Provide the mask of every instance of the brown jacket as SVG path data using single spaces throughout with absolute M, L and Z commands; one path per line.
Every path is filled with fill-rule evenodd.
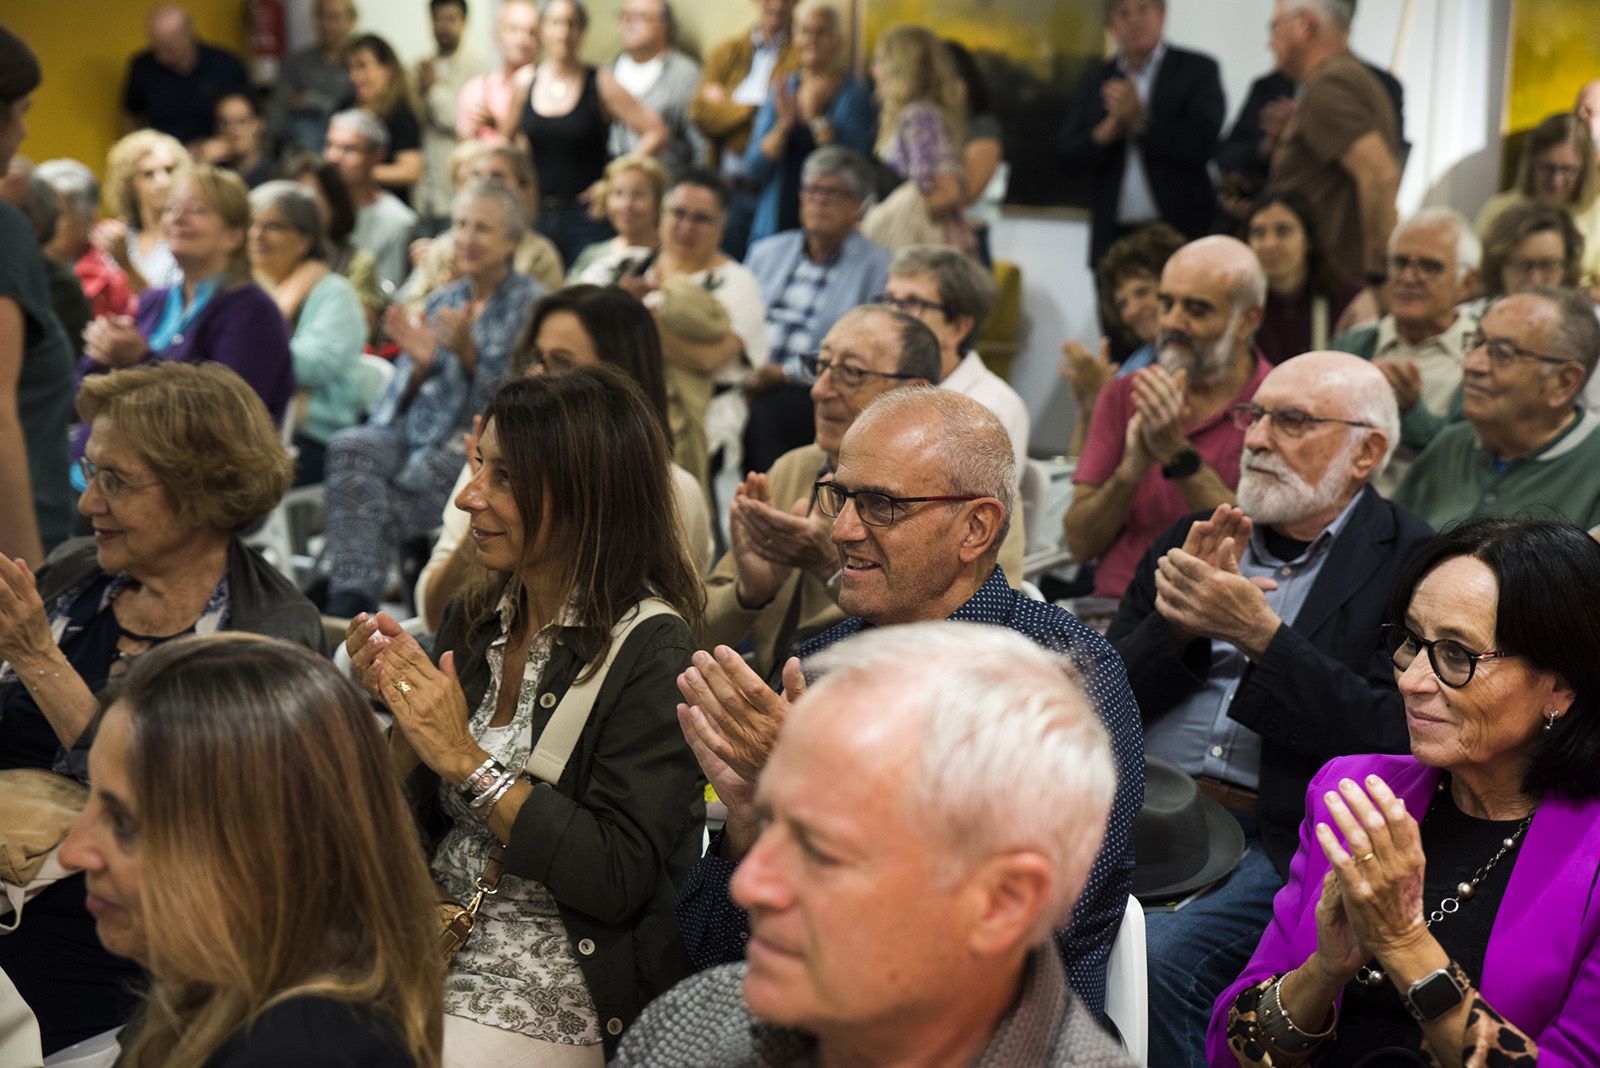
M 706 649 L 720 643 L 737 647 L 749 636 L 753 644 L 752 666 L 764 679 L 772 680 L 788 656 L 793 655 L 801 641 L 846 619 L 828 586 L 809 573 L 797 569 L 783 581 L 772 601 L 757 610 L 741 607 L 735 594 L 737 571 L 732 551 L 723 555 L 707 580 L 707 602 L 703 635 Z M 774 506 L 787 509 L 795 500 L 809 499 L 827 461 L 822 450 L 813 443 L 786 453 L 774 463 L 767 476 Z M 1014 499 L 1010 529 L 1000 551 L 999 562 L 1013 586 L 1023 578 L 1024 526 L 1020 502 Z
M 720 103 L 710 103 L 703 96 L 704 88 L 711 83 L 720 84 L 730 96 L 752 69 L 755 45 L 749 31 L 721 42 L 713 48 L 702 67 L 700 86 L 688 109 L 689 118 L 706 136 L 710 143 L 707 165 L 716 169 L 724 149 L 743 154 L 747 146 L 758 108 L 726 100 Z M 784 78 L 798 69 L 799 57 L 792 32 L 781 44 L 773 81 Z

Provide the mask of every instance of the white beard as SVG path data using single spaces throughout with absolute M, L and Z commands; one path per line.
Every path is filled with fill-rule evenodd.
M 1244 451 L 1237 491 L 1238 505 L 1256 526 L 1276 526 L 1294 523 L 1331 509 L 1345 493 L 1348 462 L 1362 442 L 1360 437 L 1352 435 L 1349 443 L 1329 464 L 1316 485 L 1312 484 L 1290 469 L 1280 457 L 1264 451 Z

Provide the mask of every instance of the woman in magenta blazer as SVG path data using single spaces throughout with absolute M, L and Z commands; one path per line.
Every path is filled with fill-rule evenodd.
M 1600 545 L 1575 526 L 1535 519 L 1476 519 L 1446 532 L 1424 547 L 1399 585 L 1383 633 L 1405 706 L 1412 756 L 1353 756 L 1333 760 L 1314 779 L 1289 882 L 1274 901 L 1274 916 L 1244 973 L 1217 1001 L 1206 1045 L 1210 1065 L 1393 1064 L 1578 1066 L 1600 1064 L 1600 661 Z

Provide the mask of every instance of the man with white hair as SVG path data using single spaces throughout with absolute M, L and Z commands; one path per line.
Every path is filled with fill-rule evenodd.
M 1151 540 L 1182 515 L 1233 501 L 1243 434 L 1228 415 L 1233 406 L 1249 401 L 1270 367 L 1251 342 L 1263 314 L 1267 283 L 1253 251 L 1232 237 L 1212 236 L 1185 245 L 1166 262 L 1160 282 L 1161 331 L 1157 338 L 1158 364 L 1110 382 L 1100 393 L 1076 470 L 1074 499 L 1064 518 L 1067 545 L 1078 561 L 1099 560 L 1094 589 L 1098 596 L 1120 598 Z
M 1268 192 L 1297 191 L 1318 208 L 1320 247 L 1337 273 L 1349 279 L 1365 278 L 1370 286 L 1381 286 L 1385 274 L 1384 253 L 1396 216 L 1395 202 L 1401 175 L 1401 137 L 1395 112 L 1385 87 L 1349 49 L 1349 31 L 1355 0 L 1275 0 L 1268 42 L 1282 74 L 1301 87 L 1299 101 L 1276 142 L 1269 169 Z
M 1357 356 L 1316 351 L 1290 359 L 1270 372 L 1251 402 L 1232 411 L 1236 424 L 1246 429 L 1237 504 L 1183 518 L 1164 533 L 1146 554 L 1107 634 L 1125 660 L 1144 721 L 1146 750 L 1194 775 L 1200 790 L 1236 815 L 1251 849 L 1224 883 L 1180 910 L 1147 916 L 1152 1065 L 1204 1064 L 1203 1041 L 1213 999 L 1239 973 L 1265 924 L 1296 848 L 1307 784 L 1327 759 L 1348 753 L 1405 752 L 1408 739 L 1392 668 L 1379 654 L 1378 626 L 1401 567 L 1432 531 L 1420 518 L 1381 497 L 1369 484 L 1387 461 L 1400 434 L 1397 407 L 1382 372 Z
M 1474 324 L 1457 307 L 1475 288 L 1482 245 L 1465 216 L 1447 207 L 1425 208 L 1398 226 L 1390 236 L 1385 295 L 1388 311 L 1377 323 L 1353 329 L 1332 339 L 1328 347 L 1373 360 L 1389 380 L 1403 412 L 1419 404 L 1436 419 L 1448 416 L 1461 380 L 1466 337 Z M 1417 454 L 1403 446 L 1376 487 L 1387 496 L 1396 488 Z
M 1104 1008 L 1106 962 L 1131 889 L 1133 818 L 1142 802 L 1144 778 L 1138 713 L 1118 657 L 1105 640 L 1065 610 L 1011 590 L 998 558 L 1010 524 L 1016 472 L 1009 438 L 998 419 L 981 402 L 947 389 L 913 386 L 886 392 L 869 404 L 844 435 L 835 470 L 815 483 L 817 509 L 832 520 L 831 537 L 839 570 L 838 604 L 851 616 L 801 645 L 802 659 L 868 628 L 949 619 L 1012 629 L 1048 650 L 1071 653 L 1085 669 L 1085 686 L 1111 738 L 1119 782 L 1103 845 L 1072 917 L 1056 916 L 1056 940 L 1073 990 L 1096 1015 Z M 748 936 L 745 913 L 729 896 L 729 878 L 760 832 L 761 815 L 751 807 L 751 787 L 766 762 L 789 702 L 804 686 L 798 658 L 783 665 L 784 695 L 775 694 L 732 648 L 723 645 L 693 655 L 691 667 L 680 678 L 679 722 L 728 812 L 725 827 L 682 886 L 678 912 L 690 958 L 700 967 L 732 962 L 743 954 Z M 1013 818 L 1038 810 L 1032 794 L 1020 794 Z
M 373 173 L 389 145 L 389 133 L 382 121 L 371 112 L 359 109 L 348 109 L 331 116 L 322 157 L 338 168 L 356 209 L 356 223 L 349 240 L 355 247 L 369 250 L 376 258 L 379 277 L 393 290 L 400 286 L 407 272 L 407 254 L 417 217 L 410 207 L 381 186 Z
M 1117 782 L 1110 746 L 1072 662 L 1004 629 L 967 623 L 931 622 L 863 632 L 806 660 L 815 681 L 795 703 L 751 800 L 764 825 L 733 879 L 732 894 L 751 914 L 746 959 L 689 978 L 648 1007 L 624 1038 L 616 1064 L 625 1068 L 725 1068 L 762 1064 L 1124 1066 L 1133 1064 L 1070 988 L 1049 934 L 1082 893 L 1102 838 Z

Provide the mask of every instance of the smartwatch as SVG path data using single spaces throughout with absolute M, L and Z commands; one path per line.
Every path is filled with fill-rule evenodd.
M 1402 995 L 1402 999 L 1411 1015 L 1420 1023 L 1435 1020 L 1457 1007 L 1465 997 L 1466 987 L 1462 979 L 1458 979 L 1459 967 L 1452 962 L 1449 967 L 1436 970 L 1413 983 Z
M 1202 459 L 1196 450 L 1189 446 L 1185 446 L 1176 453 L 1165 463 L 1161 466 L 1161 473 L 1164 479 L 1173 480 L 1187 478 L 1197 473 L 1202 465 Z

